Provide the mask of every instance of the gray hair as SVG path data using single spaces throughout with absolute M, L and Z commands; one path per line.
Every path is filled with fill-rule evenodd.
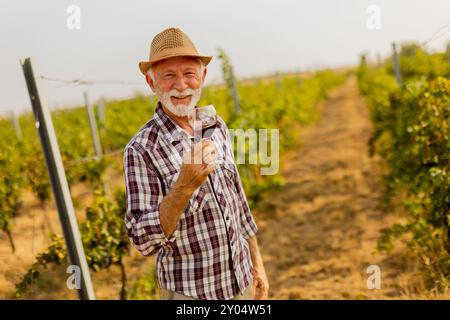
M 197 62 L 198 61 L 200 65 L 200 76 L 201 76 L 205 67 L 205 65 L 201 59 L 200 58 L 196 58 Z M 155 82 L 154 71 L 153 73 L 152 67 L 150 67 L 147 72 L 147 76 L 148 74 L 154 83 Z

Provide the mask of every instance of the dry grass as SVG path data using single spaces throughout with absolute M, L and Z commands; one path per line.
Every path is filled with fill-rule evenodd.
M 270 297 L 276 299 L 450 299 L 450 294 L 433 295 L 427 291 L 421 276 L 420 261 L 398 240 L 392 255 L 375 254 L 376 243 L 383 229 L 405 218 L 402 210 L 387 213 L 381 209 L 383 185 L 381 178 L 380 159 L 372 159 L 368 157 L 367 143 L 371 129 L 366 107 L 357 90 L 355 79 L 351 78 L 344 86 L 335 91 L 328 101 L 321 106 L 322 112 L 321 120 L 301 133 L 301 145 L 284 157 L 282 170 L 287 182 L 282 190 L 264 199 L 255 212 L 260 228 L 258 239 L 260 243 L 272 289 Z M 371 290 L 367 288 L 367 267 L 374 264 L 381 268 L 381 290 Z
M 392 255 L 373 254 L 376 242 L 382 230 L 393 223 L 403 219 L 402 211 L 388 213 L 381 211 L 382 184 L 378 159 L 370 159 L 367 154 L 367 140 L 370 134 L 370 125 L 366 108 L 357 91 L 355 82 L 352 78 L 346 85 L 338 89 L 322 107 L 321 121 L 302 132 L 300 147 L 286 155 L 281 163 L 286 182 L 284 189 L 268 197 L 254 211 L 259 228 L 258 238 L 271 285 L 270 299 L 450 299 L 449 295 L 428 293 L 422 280 L 419 261 L 398 242 Z M 47 233 L 51 230 L 61 234 L 58 215 L 52 202 L 43 208 L 29 191 L 23 195 L 23 207 L 18 216 L 12 233 L 16 244 L 17 252 L 12 254 L 6 234 L 0 233 L 0 299 L 14 299 L 15 285 L 33 262 L 35 255 L 48 246 Z M 24 299 L 77 299 L 76 293 L 66 288 L 67 275 L 64 267 L 55 267 L 43 273 L 40 281 Z M 120 269 L 114 266 L 109 269 L 92 274 L 96 296 L 100 299 L 118 299 L 120 287 Z M 129 284 L 148 273 L 154 265 L 154 258 L 144 258 L 133 248 L 130 255 L 125 260 Z M 78 218 L 82 221 L 84 210 L 93 200 L 92 190 L 80 183 L 71 190 Z M 366 269 L 372 263 L 381 267 L 381 290 L 369 290 L 366 285 L 367 277 Z M 123 174 L 117 170 L 121 164 L 121 157 L 117 157 L 115 165 L 108 169 L 111 187 L 124 188 Z

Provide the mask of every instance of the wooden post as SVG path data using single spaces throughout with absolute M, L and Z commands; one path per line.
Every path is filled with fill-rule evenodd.
M 377 52 L 376 55 L 377 65 L 377 69 L 381 69 L 382 65 L 382 61 L 381 56 L 379 52 Z
M 105 115 L 106 103 L 104 99 L 103 98 L 98 100 L 97 105 L 98 119 L 99 117 L 100 126 L 101 128 L 104 127 L 105 123 Z
M 447 60 L 450 64 L 450 41 L 447 45 L 446 49 L 447 59 Z
M 240 103 L 239 96 L 237 88 L 234 74 L 232 66 L 230 64 L 230 78 L 232 94 L 235 107 L 235 112 L 239 112 L 240 110 Z
M 30 57 L 20 61 L 21 62 L 35 119 L 48 171 L 61 224 L 69 257 L 70 263 L 78 268 L 79 272 L 73 275 L 80 277 L 80 287 L 78 291 L 79 298 L 85 300 L 94 300 L 95 297 L 88 266 L 71 197 L 55 132 L 49 109 L 42 102 L 33 68 L 32 62 Z
M 276 76 L 275 74 L 277 88 L 280 90 L 283 88 L 282 77 L 280 72 L 276 72 Z
M 397 51 L 396 44 L 395 42 L 392 43 L 393 55 L 393 59 L 394 69 L 396 80 L 398 85 L 401 85 L 401 73 L 400 68 L 398 55 Z
M 87 109 L 88 116 L 90 127 L 91 135 L 93 140 L 96 158 L 100 160 L 103 156 L 103 152 L 100 139 L 97 123 L 93 106 L 90 102 L 88 94 L 86 90 L 83 95 L 84 95 L 85 104 Z M 104 181 L 103 184 L 103 188 L 106 194 L 109 194 L 110 190 L 110 188 L 108 182 Z
M 11 118 L 12 124 L 14 128 L 16 136 L 19 141 L 22 140 L 22 133 L 19 121 L 17 116 L 15 112 L 13 111 L 11 111 Z
M 100 141 L 97 124 L 93 107 L 89 100 L 89 97 L 87 92 L 86 91 L 83 93 L 88 116 L 91 134 L 93 141 L 95 153 L 97 158 L 101 159 L 103 155 L 102 147 Z
M 226 53 L 221 49 L 220 48 L 218 49 L 219 53 L 219 57 L 222 61 L 222 66 L 223 76 L 226 84 L 228 88 L 231 92 L 234 103 L 235 108 L 235 112 L 239 112 L 240 110 L 240 103 L 239 96 L 237 88 L 236 81 L 234 74 L 233 68 Z

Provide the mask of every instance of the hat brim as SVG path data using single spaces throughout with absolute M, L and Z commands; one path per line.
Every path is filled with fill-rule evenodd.
M 204 64 L 205 66 L 209 64 L 209 63 L 213 57 L 213 56 L 190 55 L 188 55 L 190 54 L 175 54 L 167 56 L 166 56 L 148 61 L 143 61 L 139 62 L 139 68 L 141 72 L 141 73 L 145 75 L 150 67 L 157 62 L 167 59 L 175 57 L 179 57 L 182 56 L 199 58 Z

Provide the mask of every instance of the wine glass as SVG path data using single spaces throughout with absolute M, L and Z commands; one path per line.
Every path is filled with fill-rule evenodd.
M 188 117 L 190 123 L 195 132 L 195 136 L 200 136 L 203 138 L 210 138 L 212 135 L 217 124 L 217 113 L 215 107 L 211 104 L 203 107 L 198 107 L 193 109 Z M 202 135 L 197 134 L 200 130 Z
M 211 104 L 203 107 L 198 107 L 193 109 L 188 116 L 189 123 L 190 123 L 194 131 L 194 136 L 199 138 L 208 139 L 212 136 L 217 125 L 217 113 L 215 107 Z M 216 160 L 218 162 L 222 161 L 222 157 L 218 153 Z

